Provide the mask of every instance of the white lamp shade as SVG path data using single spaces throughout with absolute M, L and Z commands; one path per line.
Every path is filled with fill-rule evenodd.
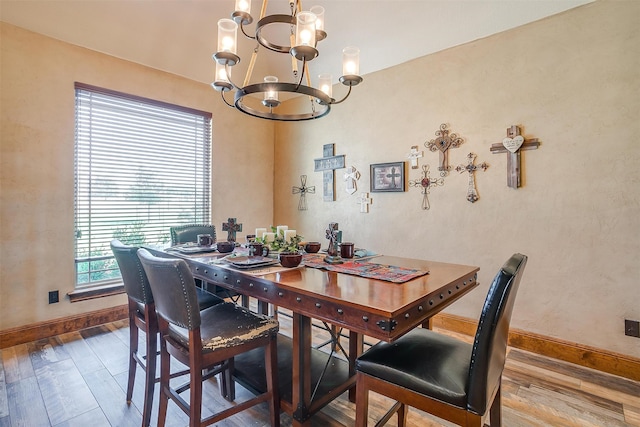
M 215 79 L 214 81 L 217 82 L 230 83 L 230 81 L 231 67 L 224 67 L 226 66 L 216 62 Z
M 343 49 L 343 75 L 359 75 L 359 49 L 356 47 L 347 47 Z
M 315 48 L 316 42 L 316 25 L 315 27 L 316 16 L 310 12 L 299 12 L 296 16 L 296 35 L 295 46 L 309 46 Z
M 332 97 L 332 75 L 330 74 L 321 74 L 317 77 L 319 78 L 318 83 L 318 89 L 325 93 L 327 96 Z
M 315 26 L 316 30 L 319 30 L 324 31 L 324 15 L 325 11 L 323 7 L 321 6 L 315 6 L 311 7 L 310 12 L 314 14 L 316 17 Z
M 225 19 L 218 20 L 218 52 L 229 52 L 235 54 L 237 53 L 237 23 L 230 19 Z
M 250 13 L 251 5 L 251 0 L 236 0 L 235 3 L 235 11 L 238 12 L 243 12 L 248 14 Z
M 264 100 L 278 100 L 278 94 L 277 90 L 273 89 L 274 90 L 268 89 L 268 90 L 264 92 Z M 275 76 L 267 76 L 265 77 L 264 78 L 264 83 L 277 83 L 279 79 Z

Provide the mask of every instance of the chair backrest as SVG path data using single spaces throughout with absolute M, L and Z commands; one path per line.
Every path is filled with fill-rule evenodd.
M 138 247 L 125 245 L 120 241 L 115 239 L 110 242 L 111 249 L 119 266 L 126 292 L 129 297 L 138 302 L 144 304 L 149 304 L 154 302 L 152 293 L 147 276 L 137 255 Z
M 216 241 L 216 231 L 214 225 L 206 224 L 189 224 L 170 227 L 171 241 L 172 246 L 179 244 L 191 242 L 196 242 L 198 234 L 210 234 L 213 238 L 214 244 Z
M 156 257 L 145 249 L 139 249 L 137 253 L 148 278 L 154 298 L 156 311 L 158 315 L 169 322 L 181 327 L 193 330 L 199 327 L 201 323 L 199 307 L 195 286 L 195 282 L 191 272 L 185 261 L 180 259 Z
M 469 383 L 467 410 L 482 416 L 486 412 L 489 400 L 500 383 L 505 361 L 509 327 L 514 303 L 523 271 L 527 261 L 527 256 L 520 254 L 514 254 L 502 267 L 494 279 L 491 285 L 483 307 L 473 345 L 469 374 Z

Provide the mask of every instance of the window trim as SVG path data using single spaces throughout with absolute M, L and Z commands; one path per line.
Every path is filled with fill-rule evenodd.
M 199 116 L 203 119 L 209 121 L 208 128 L 208 166 L 204 166 L 208 169 L 208 182 L 207 187 L 210 193 L 211 187 L 211 157 L 212 151 L 211 146 L 212 130 L 211 126 L 212 116 L 211 112 L 201 110 L 131 94 L 117 91 L 79 82 L 74 82 L 74 96 L 77 97 L 78 90 L 82 90 L 92 92 L 96 94 L 120 98 L 135 103 L 144 103 L 152 107 L 165 108 L 180 113 L 184 113 Z M 116 278 L 102 282 L 96 282 L 83 285 L 78 283 L 77 267 L 74 267 L 74 290 L 66 294 L 72 302 L 80 301 L 105 296 L 117 295 L 125 292 L 121 278 Z M 210 206 L 211 202 L 211 196 L 209 193 L 207 203 L 206 213 L 210 218 L 211 212 Z M 76 202 L 77 194 L 74 194 L 74 205 Z M 76 265 L 79 260 L 74 257 Z M 74 212 L 74 225 L 76 220 Z M 77 137 L 75 144 L 78 144 Z M 74 247 L 78 244 L 74 242 Z M 77 170 L 73 173 L 77 174 Z

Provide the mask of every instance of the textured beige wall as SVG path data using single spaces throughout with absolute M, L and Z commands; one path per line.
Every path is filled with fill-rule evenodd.
M 639 357 L 640 339 L 624 336 L 624 318 L 640 320 L 640 171 L 640 76 L 640 31 L 638 25 L 640 2 L 601 1 L 520 28 L 369 75 L 345 103 L 334 107 L 329 116 L 314 122 L 277 126 L 276 137 L 275 221 L 297 228 L 308 238 L 325 242 L 324 231 L 329 222 L 338 221 L 346 239 L 381 253 L 481 266 L 479 289 L 450 308 L 450 313 L 477 318 L 490 281 L 504 261 L 515 251 L 530 256 L 515 308 L 512 327 Z M 427 151 L 423 143 L 431 139 L 442 122 L 466 141 L 450 154 L 451 164 L 467 163 L 465 157 L 471 151 L 490 164 L 489 170 L 475 174 L 480 200 L 473 205 L 466 200 L 467 174 L 451 173 L 443 186 L 430 190 L 431 211 L 422 211 L 420 189 L 410 188 L 404 193 L 374 193 L 369 214 L 360 213 L 356 198 L 345 193 L 344 170 L 336 173 L 336 202 L 322 202 L 322 173 L 313 171 L 313 159 L 321 157 L 323 143 L 335 143 L 336 153 L 346 155 L 346 164 L 355 166 L 362 174 L 358 185 L 360 192 L 369 190 L 369 164 L 404 160 L 412 145 L 418 145 L 426 156 L 419 162 L 437 168 L 438 154 Z M 541 140 L 540 149 L 523 153 L 523 187 L 517 190 L 506 187 L 506 155 L 490 154 L 490 144 L 502 141 L 510 125 L 522 125 L 524 136 Z M 316 185 L 316 194 L 308 196 L 309 211 L 296 211 L 298 198 L 290 193 L 302 173 L 309 176 L 309 185 Z M 408 179 L 420 178 L 420 170 L 409 170 Z M 340 97 L 346 88 L 334 86 L 334 96 Z
M 213 179 L 212 220 L 222 237 L 226 237 L 220 226 L 228 217 L 237 217 L 239 221 L 250 226 L 271 222 L 272 217 L 273 159 L 273 124 L 235 113 L 218 99 L 219 95 L 208 86 L 51 39 L 2 23 L 1 52 L 0 205 L 0 330 L 126 303 L 124 295 L 70 304 L 64 297 L 59 304 L 48 305 L 48 290 L 60 289 L 61 296 L 74 289 L 73 236 L 74 164 L 74 81 L 213 112 Z

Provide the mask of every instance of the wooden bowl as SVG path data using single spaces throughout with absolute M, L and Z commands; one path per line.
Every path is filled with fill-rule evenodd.
M 305 251 L 308 253 L 316 253 L 320 250 L 321 246 L 320 242 L 308 242 L 305 246 Z
M 235 246 L 234 242 L 223 241 L 217 243 L 217 248 L 218 252 L 223 253 L 228 253 L 233 251 L 235 247 Z
M 284 267 L 289 268 L 297 267 L 301 262 L 302 260 L 302 254 L 280 254 L 279 257 L 280 264 Z

